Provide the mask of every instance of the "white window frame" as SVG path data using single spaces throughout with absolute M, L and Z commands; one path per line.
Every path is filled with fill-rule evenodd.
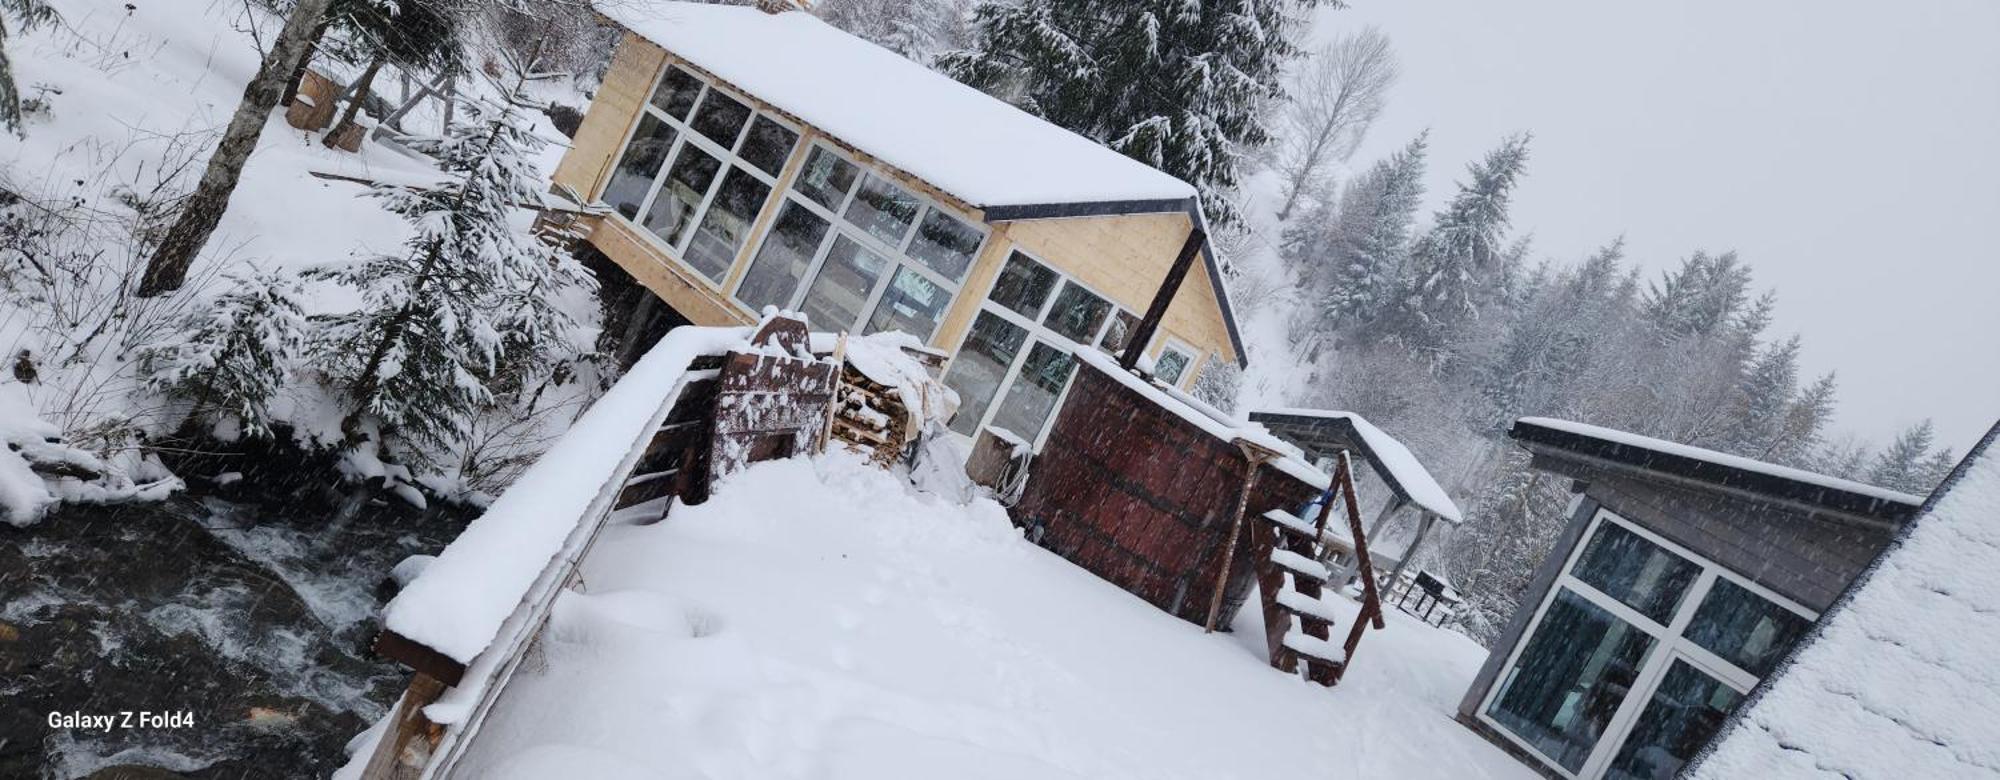
M 1601 506 L 1568 555 L 1559 574 L 1538 605 L 1529 624 L 1510 649 L 1495 678 L 1482 697 L 1475 716 L 1484 725 L 1541 762 L 1545 768 L 1562 777 L 1577 780 L 1600 778 L 1630 735 L 1631 729 L 1675 660 L 1682 660 L 1742 695 L 1755 686 L 1759 678 L 1682 636 L 1717 579 L 1724 579 L 1813 623 L 1820 614 Z M 1654 642 L 1630 689 L 1607 724 L 1580 770 L 1573 773 L 1494 719 L 1488 713 L 1549 609 L 1564 588 L 1648 635 Z M 1573 576 L 1573 568 L 1600 528 L 1610 522 L 1701 568 L 1699 574 L 1688 586 L 1668 623 L 1663 625 Z
M 949 376 L 981 312 L 991 312 L 1008 323 L 1026 329 L 1027 336 L 997 385 L 993 396 L 974 428 L 975 433 L 990 426 L 1005 398 L 1010 392 L 1035 343 L 1040 341 L 1071 355 L 1074 361 L 1076 349 L 1098 349 L 1121 311 L 1132 313 L 1116 302 L 1115 298 L 1082 281 L 1019 244 L 1011 243 L 996 276 L 1017 253 L 1053 272 L 1057 281 L 1037 308 L 1032 319 L 992 300 L 990 286 L 951 351 L 951 358 L 939 376 Z M 1092 333 L 1088 344 L 1073 341 L 1043 324 L 1065 287 L 1074 284 L 1109 304 L 1108 314 Z M 1074 365 L 1071 376 L 1057 394 L 1050 416 L 1033 435 L 1017 431 L 1010 432 L 1029 442 L 1033 450 L 1039 452 L 1052 429 L 1056 411 L 1061 409 L 1074 382 Z
M 1182 371 L 1181 375 L 1169 384 L 1184 389 L 1189 386 L 1189 382 L 1200 367 L 1203 353 L 1179 338 L 1165 335 L 1165 330 L 1160 330 L 1160 350 L 1153 360 L 1153 366 L 1157 369 L 1159 359 L 1164 357 L 1168 351 L 1180 353 L 1188 359 Z M 1159 378 L 1155 369 L 1155 378 Z
M 792 131 L 796 137 L 784 160 L 786 164 L 804 147 L 805 131 L 801 126 L 782 115 L 758 108 L 760 102 L 703 75 L 698 69 L 671 60 L 663 66 L 640 101 L 641 111 L 635 114 L 612 161 L 612 176 L 645 118 L 649 115 L 675 130 L 676 136 L 632 218 L 612 210 L 611 215 L 626 222 L 641 239 L 673 261 L 686 273 L 719 291 L 745 249 L 740 245 L 728 266 L 723 267 L 721 279 L 712 279 L 685 259 L 684 252 L 692 243 L 731 168 L 740 168 L 771 189 L 757 211 L 751 215 L 752 229 L 761 213 L 770 207 L 773 196 L 780 194 L 779 178 L 736 154 L 760 116 Z M 690 217 L 690 226 L 677 247 L 642 224 L 652 205 L 664 188 L 664 180 L 689 142 L 722 163 Z M 701 83 L 688 116 L 692 120 L 711 91 L 719 91 L 752 110 L 730 147 L 725 149 L 681 119 L 671 116 L 652 102 L 665 77 L 678 67 Z
M 939 328 L 963 287 L 963 281 L 954 281 L 907 254 L 907 250 L 917 238 L 923 221 L 936 209 L 977 231 L 980 237 L 963 275 L 968 277 L 991 236 L 991 226 L 952 207 L 820 138 L 793 150 L 803 160 L 809 160 L 815 149 L 823 149 L 855 167 L 860 171 L 853 185 L 843 194 L 837 208 L 831 209 L 787 185 L 780 194 L 780 204 L 773 212 L 773 223 L 755 241 L 745 263 L 753 263 L 773 234 L 776 216 L 789 203 L 795 203 L 829 223 L 796 287 L 782 308 L 798 311 L 820 273 L 837 236 L 843 236 L 889 261 L 889 266 L 873 284 L 853 322 L 844 324 L 812 323 L 814 328 L 859 332 L 871 316 L 899 270 L 907 267 L 948 292 L 944 312 L 940 314 Z M 850 207 L 869 174 L 915 196 L 920 206 L 906 234 L 894 247 L 842 216 Z M 744 307 L 751 306 L 737 297 L 745 274 L 740 274 L 728 292 L 731 300 Z M 936 328 L 922 339 L 927 344 L 936 337 Z

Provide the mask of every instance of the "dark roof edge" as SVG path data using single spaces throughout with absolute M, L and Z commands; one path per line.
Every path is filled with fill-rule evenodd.
M 1343 417 L 1318 417 L 1277 412 L 1251 411 L 1246 417 L 1252 422 L 1275 422 L 1296 421 L 1302 423 L 1328 424 L 1338 429 L 1350 446 L 1360 452 L 1374 473 L 1387 485 L 1400 501 L 1416 507 L 1422 512 L 1430 511 L 1414 501 L 1408 491 L 1386 466 L 1355 427 L 1351 419 Z
M 1680 777 L 1693 777 L 1696 770 L 1710 759 L 1716 749 L 1731 733 L 1744 726 L 1744 721 L 1766 694 L 1773 682 L 1787 676 L 1800 654 L 1819 640 L 1834 614 L 1845 610 L 1856 595 L 1875 575 L 1888 557 L 1901 547 L 1914 530 L 1934 508 L 1936 503 L 1956 485 L 1975 462 L 1985 455 L 2000 437 L 2000 422 L 1996 422 L 1955 467 L 1927 497 L 1911 522 L 1907 522 L 1866 568 L 1851 580 L 1804 636 L 1796 641 L 1769 673 L 1765 674 L 1718 728 L 1714 734 L 1686 764 Z
M 1816 510 L 1877 522 L 1900 523 L 1914 515 L 1919 507 L 1837 488 L 1804 482 L 1779 476 L 1555 429 L 1517 420 L 1507 434 L 1535 453 L 1587 461 L 1600 466 L 1663 475 L 1694 486 L 1757 498 L 1770 498 Z
M 989 223 L 999 222 L 1108 216 L 1125 216 L 1179 212 L 1185 213 L 1190 219 L 1191 225 L 1204 231 L 1201 253 L 1239 368 L 1248 368 L 1248 357 L 1204 214 L 1200 207 L 1198 195 L 1189 198 L 1008 205 L 983 207 L 984 220 Z

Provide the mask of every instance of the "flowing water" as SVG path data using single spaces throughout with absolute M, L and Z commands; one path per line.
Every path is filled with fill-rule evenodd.
M 155 767 L 166 772 L 116 776 L 159 778 L 322 777 L 345 761 L 345 743 L 387 710 L 408 678 L 404 670 L 369 653 L 389 569 L 410 554 L 434 554 L 463 526 L 464 518 L 371 500 L 347 522 L 329 522 L 335 512 L 307 509 L 290 500 L 180 496 L 165 503 L 68 507 L 25 529 L 0 524 L 0 778 L 76 778 L 127 766 Z M 112 725 L 51 726 L 50 718 L 111 715 Z M 140 712 L 166 715 L 141 721 Z

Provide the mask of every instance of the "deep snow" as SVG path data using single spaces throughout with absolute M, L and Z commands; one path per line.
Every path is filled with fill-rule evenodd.
M 1353 674 L 1337 689 L 1320 688 L 1267 667 L 1253 609 L 1231 634 L 1206 635 L 1023 540 L 997 504 L 983 498 L 963 506 L 912 490 L 902 479 L 843 454 L 763 463 L 728 479 L 708 503 L 678 509 L 660 525 L 609 527 L 583 568 L 584 592 L 564 592 L 546 632 L 475 738 L 460 775 L 496 779 L 563 775 L 606 778 L 935 777 L 973 778 L 1532 777 L 1531 772 L 1453 721 L 1450 713 L 1485 654 L 1473 642 L 1397 613 L 1360 645 Z M 1335 598 L 1343 618 L 1351 619 L 1356 605 Z

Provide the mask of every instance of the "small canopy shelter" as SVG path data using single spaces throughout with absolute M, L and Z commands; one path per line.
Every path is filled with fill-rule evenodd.
M 1397 558 L 1389 582 L 1398 583 L 1408 562 L 1415 557 L 1435 522 L 1441 519 L 1454 526 L 1462 522 L 1462 513 L 1443 488 L 1406 446 L 1358 414 L 1342 411 L 1292 408 L 1250 412 L 1249 421 L 1261 424 L 1275 436 L 1303 450 L 1313 460 L 1336 457 L 1343 449 L 1364 463 L 1391 490 L 1393 497 L 1367 529 L 1369 539 L 1376 539 L 1392 519 L 1407 508 L 1421 513 L 1416 536 Z

